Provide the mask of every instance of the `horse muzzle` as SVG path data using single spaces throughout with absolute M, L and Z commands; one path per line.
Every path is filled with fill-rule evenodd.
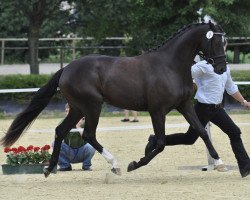
M 226 56 L 221 55 L 216 57 L 210 58 L 207 59 L 208 63 L 210 63 L 214 68 L 214 72 L 218 74 L 223 74 L 227 69 L 227 63 L 225 57 Z
M 218 74 L 224 74 L 222 73 L 226 72 L 227 68 L 226 64 L 225 66 L 219 65 L 214 67 L 214 72 Z

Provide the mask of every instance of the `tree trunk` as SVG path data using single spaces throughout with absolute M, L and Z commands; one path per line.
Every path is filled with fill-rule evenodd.
M 35 26 L 31 26 L 29 30 L 28 40 L 29 50 L 29 57 L 30 73 L 33 74 L 39 74 L 39 67 L 38 56 L 39 38 L 39 31 L 40 27 Z

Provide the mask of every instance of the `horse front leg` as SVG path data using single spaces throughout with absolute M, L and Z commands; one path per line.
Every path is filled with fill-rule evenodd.
M 206 130 L 205 129 L 199 120 L 192 103 L 191 100 L 190 100 L 181 104 L 177 109 L 185 118 L 190 125 L 195 129 L 196 129 L 200 137 L 201 137 L 205 144 L 208 150 L 211 157 L 215 159 L 215 164 L 221 164 L 222 162 L 219 157 L 219 156 L 214 147 L 212 144 L 211 140 L 210 140 Z
M 72 109 L 70 109 L 68 114 L 61 124 L 55 128 L 55 138 L 53 150 L 49 163 L 49 167 L 44 167 L 43 171 L 46 179 L 50 174 L 53 169 L 57 166 L 58 161 L 61 148 L 61 144 L 63 140 L 69 131 L 78 123 L 82 116 L 79 112 L 77 112 Z
M 84 129 L 83 138 L 83 139 L 94 147 L 105 159 L 108 163 L 112 165 L 111 171 L 115 174 L 117 175 L 121 175 L 121 171 L 118 165 L 118 163 L 114 156 L 107 150 L 97 141 L 95 131 L 92 131 L 92 129 L 88 129 L 88 127 L 87 122 Z
M 115 174 L 117 175 L 121 175 L 121 171 L 118 165 L 118 163 L 114 156 L 97 141 L 96 136 L 96 129 L 99 121 L 99 117 L 101 110 L 101 104 L 97 103 L 93 104 L 93 103 L 87 106 L 90 109 L 86 111 L 86 120 L 84 128 L 83 137 L 83 139 L 93 146 L 105 159 L 108 163 L 112 165 L 111 171 Z
M 128 167 L 127 171 L 129 172 L 146 165 L 158 154 L 164 150 L 165 146 L 165 113 L 161 111 L 156 111 L 158 112 L 150 112 L 152 122 L 155 135 L 156 135 L 157 144 L 155 150 L 142 157 L 139 162 L 133 161 L 128 165 Z

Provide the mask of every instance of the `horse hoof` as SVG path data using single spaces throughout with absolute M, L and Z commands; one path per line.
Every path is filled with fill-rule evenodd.
M 136 169 L 137 169 L 136 166 L 137 163 L 134 161 L 132 162 L 128 165 L 127 173 L 128 172 L 132 171 Z
M 45 167 L 44 166 L 43 171 L 45 178 L 47 178 L 50 174 L 50 173 L 47 167 Z
M 121 174 L 121 169 L 119 168 L 112 168 L 111 171 L 112 172 L 115 174 L 120 176 Z

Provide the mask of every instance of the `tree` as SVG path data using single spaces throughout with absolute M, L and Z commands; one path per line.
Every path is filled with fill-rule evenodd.
M 209 15 L 213 18 L 215 19 L 215 21 L 222 25 L 228 36 L 238 36 L 242 37 L 245 36 L 249 36 L 250 32 L 250 11 L 249 13 L 250 7 L 250 1 L 248 0 L 207 0 L 203 13 Z
M 96 38 L 94 39 L 100 40 L 106 37 L 117 36 L 117 37 L 122 36 L 129 30 L 129 22 L 128 17 L 129 11 L 133 6 L 130 0 L 100 0 L 96 1 L 88 0 L 75 0 L 76 6 L 76 21 L 78 28 L 78 34 L 85 36 L 91 36 Z
M 197 12 L 200 8 L 203 8 L 202 16 L 209 15 L 223 27 L 228 36 L 249 36 L 250 32 L 249 20 L 250 16 L 250 0 L 115 0 L 100 0 L 96 1 L 90 0 L 70 0 L 66 1 L 58 0 L 25 0 L 21 1 L 11 0 L 0 2 L 0 29 L 1 27 L 0 37 L 28 37 L 28 43 L 30 51 L 29 58 L 31 73 L 38 73 L 38 51 L 39 37 L 54 37 L 72 33 L 80 37 L 90 36 L 95 38 L 91 45 L 124 45 L 124 42 L 118 41 L 112 42 L 103 40 L 106 37 L 128 36 L 134 38 L 130 41 L 125 42 L 130 48 L 126 49 L 126 55 L 137 55 L 142 51 L 146 51 L 159 45 L 185 25 L 192 23 L 197 22 L 200 16 Z M 62 8 L 67 2 L 71 5 L 70 9 Z M 120 51 L 114 50 L 111 55 L 119 55 Z M 100 49 L 98 53 L 108 53 Z
M 46 25 L 53 27 L 62 28 L 62 23 L 66 24 L 66 18 L 70 13 L 66 10 L 60 9 L 62 5 L 62 0 L 23 0 L 21 1 L 9 0 L 1 2 L 0 9 L 3 13 L 0 19 L 3 19 L 5 23 L 0 26 L 4 26 L 5 33 L 1 35 L 3 35 L 6 37 L 14 36 L 15 37 L 28 37 L 29 57 L 30 70 L 31 74 L 38 74 L 39 72 L 38 52 L 39 42 L 39 38 L 41 34 L 41 30 L 43 27 L 46 31 L 44 24 L 50 20 L 52 20 Z M 55 21 L 54 18 L 58 19 L 59 15 L 64 21 L 61 20 Z M 50 26 L 52 24 L 55 26 Z
M 75 3 L 75 27 L 77 31 L 77 35 L 83 37 L 94 37 L 95 39 L 92 44 L 99 46 L 118 46 L 123 45 L 123 41 L 111 40 L 105 40 L 106 37 L 122 37 L 127 36 L 130 24 L 128 16 L 130 11 L 134 4 L 129 0 L 100 0 L 96 1 L 88 0 L 76 0 Z M 119 49 L 111 49 L 113 50 L 98 49 L 97 53 L 119 56 L 121 52 Z
M 221 24 L 227 35 L 227 37 L 249 37 L 250 33 L 250 11 L 249 13 L 250 7 L 250 1 L 248 0 L 214 0 L 210 1 L 211 0 L 207 1 L 207 7 L 204 8 L 204 13 L 208 14 L 213 18 L 220 24 Z M 230 45 L 228 49 L 235 51 L 234 52 L 234 58 L 233 62 L 235 63 L 239 63 L 240 57 L 240 52 L 243 52 L 243 54 L 249 53 L 250 49 L 249 46 L 236 46 L 230 47 Z
M 29 23 L 28 28 L 28 36 L 29 54 L 29 58 L 30 68 L 31 74 L 39 74 L 38 52 L 39 42 L 40 30 L 42 25 L 46 18 L 51 18 L 56 12 L 57 14 L 60 9 L 61 0 L 24 0 L 22 1 L 14 1 L 17 2 L 15 6 L 20 9 L 23 14 L 27 17 Z
M 179 28 L 186 24 L 197 21 L 198 17 L 198 13 L 197 12 L 201 5 L 198 0 L 186 1 L 188 0 L 181 1 L 163 0 L 119 0 L 115 1 L 111 0 L 101 0 L 97 1 L 85 0 L 84 1 L 76 0 L 76 14 L 77 18 L 76 22 L 78 25 L 78 34 L 86 36 L 94 36 L 96 40 L 101 41 L 103 38 L 113 36 L 132 36 L 133 40 L 126 44 L 131 47 L 125 52 L 129 55 L 137 55 L 142 49 L 145 50 L 151 47 L 153 47 L 164 41 L 168 37 Z
M 198 16 L 199 16 L 197 12 L 202 5 L 199 0 L 194 0 L 190 1 L 184 0 L 181 1 L 177 0 L 134 0 L 135 5 L 133 7 L 130 14 L 130 33 L 133 39 L 130 43 L 130 50 L 127 54 L 133 55 L 137 54 L 142 51 L 146 51 L 151 48 L 161 45 L 165 40 L 179 29 L 185 25 L 198 21 Z

